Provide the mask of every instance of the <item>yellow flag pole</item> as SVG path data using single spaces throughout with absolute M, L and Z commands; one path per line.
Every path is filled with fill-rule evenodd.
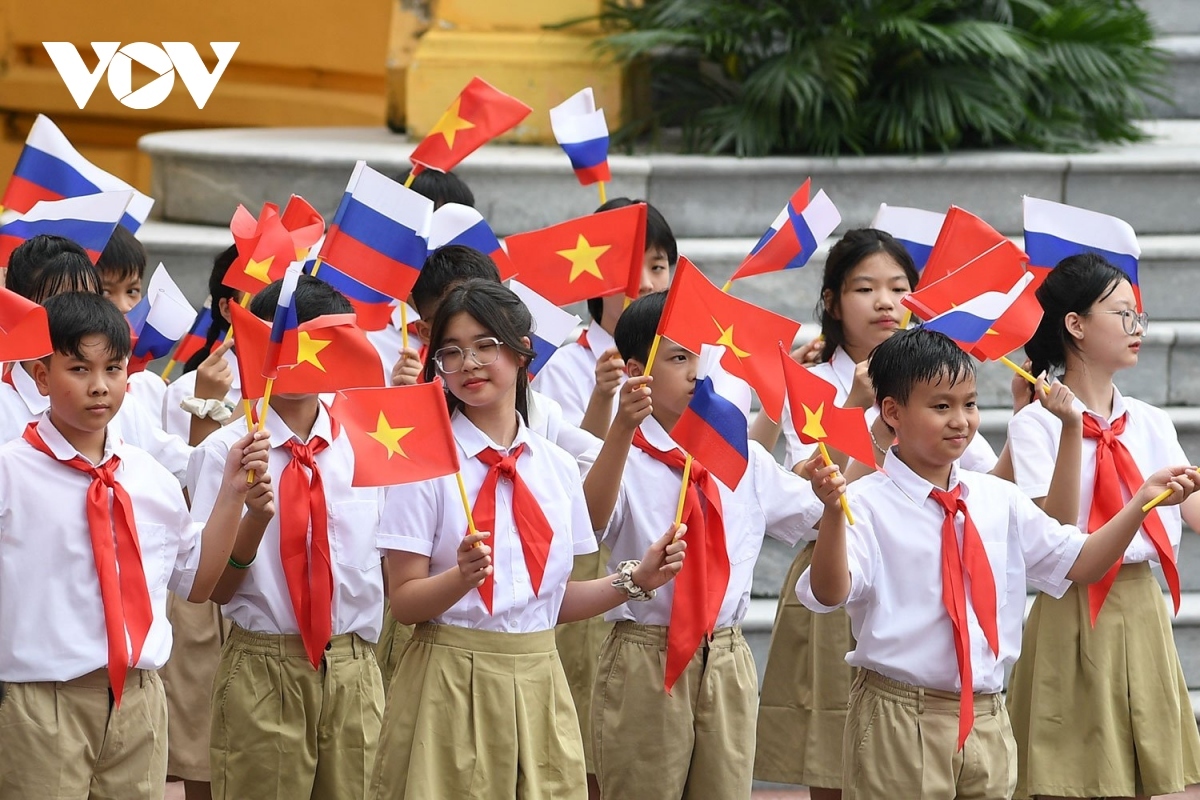
M 720 290 L 724 293 L 728 293 L 732 285 L 733 281 L 732 279 L 725 281 L 725 283 Z
M 174 368 L 179 362 L 172 356 L 165 366 L 161 376 L 164 382 L 168 382 L 169 377 Z
M 676 526 L 682 522 L 687 488 L 689 484 L 693 461 L 692 454 L 687 454 L 683 468 L 681 485 L 678 498 L 675 519 Z M 678 540 L 678 533 L 673 539 Z
M 407 310 L 407 304 L 402 302 L 400 306 L 402 345 L 402 349 L 407 349 L 409 345 Z
M 597 185 L 598 185 L 599 196 L 601 205 L 606 204 L 607 200 L 605 181 L 599 181 Z
M 999 361 L 1031 384 L 1037 386 L 1037 380 L 1033 375 L 1014 362 L 1006 356 L 1002 356 Z M 1043 393 L 1049 395 L 1049 389 L 1047 386 L 1043 386 Z
M 319 270 L 323 263 L 319 257 L 315 261 L 314 266 L 310 273 L 309 273 L 311 277 L 317 277 Z
M 478 532 L 475 526 L 471 507 L 462 475 L 460 471 L 456 473 L 457 483 L 461 500 L 468 524 L 468 530 L 470 535 L 474 535 Z M 478 543 L 474 546 L 478 547 Z
M 416 176 L 415 169 L 415 164 L 414 167 L 410 172 L 403 185 L 406 188 L 410 188 Z
M 651 349 L 647 361 L 644 375 L 649 375 L 652 369 L 661 340 L 661 335 L 656 333 L 652 343 Z
M 1147 513 L 1169 497 L 1173 493 L 1174 489 L 1167 489 L 1161 493 L 1141 508 L 1143 513 Z
M 840 503 L 848 524 L 853 525 L 855 524 L 854 518 L 850 509 L 846 495 L 842 494 L 839 499 Z M 833 462 L 824 441 L 819 441 L 818 446 L 826 466 L 833 466 Z

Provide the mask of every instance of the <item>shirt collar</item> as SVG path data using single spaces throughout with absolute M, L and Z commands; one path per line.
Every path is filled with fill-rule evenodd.
M 1076 398 L 1073 404 L 1075 408 L 1083 413 L 1089 414 L 1101 423 L 1102 428 L 1110 427 L 1111 423 L 1115 421 L 1127 412 L 1127 404 L 1118 388 L 1114 384 L 1113 389 L 1112 410 L 1108 419 L 1086 408 L 1082 401 Z
M 265 424 L 265 428 L 269 435 L 271 448 L 282 448 L 291 440 L 301 441 L 300 437 L 292 431 L 273 409 L 268 406 Z M 334 437 L 332 431 L 331 419 L 323 402 L 318 404 L 318 412 L 307 441 L 301 443 L 310 443 L 315 437 L 321 437 L 327 444 L 332 444 Z
M 669 452 L 679 448 L 678 444 L 671 438 L 669 434 L 653 416 L 649 416 L 640 424 L 640 429 L 647 442 L 656 449 L 662 452 Z
M 56 459 L 66 461 L 76 457 L 82 458 L 89 463 L 93 463 L 67 441 L 50 419 L 50 413 L 47 409 L 36 420 L 38 433 Z M 105 463 L 114 455 L 119 455 L 118 451 L 121 444 L 121 440 L 115 431 L 115 426 L 110 422 L 106 430 L 103 454 L 99 463 L 92 466 L 99 466 Z
M 589 348 L 597 359 L 607 350 L 615 347 L 615 339 L 606 331 L 605 331 L 597 321 L 592 321 L 587 330 L 587 339 Z
M 847 394 L 852 390 L 857 365 L 840 345 L 835 350 L 833 355 L 828 363 L 842 390 Z
M 11 374 L 13 385 L 18 395 L 26 405 L 31 414 L 37 415 L 47 411 L 49 407 L 49 399 L 40 393 L 32 376 L 27 372 L 22 363 L 18 362 L 13 367 Z
M 919 476 L 896 455 L 896 447 L 891 447 L 887 452 L 882 470 L 893 483 L 911 500 L 918 506 L 923 505 L 933 490 L 941 488 Z M 959 465 L 957 459 L 951 466 L 948 487 L 951 492 L 959 483 Z M 962 483 L 962 497 L 965 500 L 969 493 L 968 484 Z
M 507 448 L 501 446 L 496 443 L 486 434 L 477 427 L 460 411 L 455 411 L 451 420 L 452 430 L 456 441 L 466 458 L 474 458 L 485 449 L 492 449 L 506 455 L 524 443 L 528 452 L 532 445 L 532 438 L 528 428 L 518 413 L 518 431 L 511 446 Z

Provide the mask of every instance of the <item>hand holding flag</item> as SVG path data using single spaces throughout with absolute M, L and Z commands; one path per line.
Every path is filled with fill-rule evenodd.
M 478 77 L 474 77 L 447 109 L 425 138 L 418 144 L 409 157 L 413 166 L 411 177 L 428 168 L 445 173 L 450 171 L 466 157 L 487 142 L 514 127 L 533 110 L 520 101 L 500 91 Z

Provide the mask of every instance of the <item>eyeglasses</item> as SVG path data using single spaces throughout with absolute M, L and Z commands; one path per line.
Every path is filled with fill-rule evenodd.
M 1125 333 L 1129 335 L 1135 335 L 1139 326 L 1140 326 L 1144 335 L 1148 328 L 1149 317 L 1146 312 L 1136 312 L 1131 309 L 1124 309 L 1117 311 L 1114 310 L 1098 312 L 1100 313 L 1118 315 L 1122 318 L 1122 325 Z
M 503 342 L 494 337 L 485 337 L 476 340 L 468 347 L 449 346 L 438 349 L 433 355 L 433 359 L 438 369 L 442 374 L 447 375 L 456 373 L 463 369 L 468 355 L 481 367 L 490 365 L 497 360 Z

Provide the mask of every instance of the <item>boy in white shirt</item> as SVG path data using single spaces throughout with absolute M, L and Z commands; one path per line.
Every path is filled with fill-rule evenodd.
M 1145 516 L 1140 507 L 1166 489 L 1173 490 L 1166 503 L 1178 504 L 1194 491 L 1200 478 L 1193 467 L 1171 467 L 1153 474 L 1119 514 L 1089 536 L 1049 518 L 1014 485 L 996 477 L 960 469 L 957 463 L 978 426 L 974 361 L 943 334 L 918 329 L 897 333 L 874 351 L 869 371 L 882 417 L 897 436 L 881 471 L 852 483 L 847 494 L 856 524 L 847 526 L 838 498 L 848 491 L 842 476 L 812 460 L 812 486 L 825 504 L 811 566 L 797 584 L 796 595 L 807 607 L 820 612 L 846 606 L 857 644 L 846 660 L 857 668 L 843 744 L 843 797 L 848 798 L 1009 798 L 1016 784 L 1015 744 L 1001 695 L 1005 668 L 1019 656 L 1026 581 L 1052 596 L 1061 596 L 1072 582 L 1098 581 L 1131 541 Z M 1065 414 L 1073 398 L 1060 389 L 1049 402 Z
M 690 557 L 677 580 L 646 602 L 628 602 L 605 615 L 615 626 L 603 646 L 593 692 L 591 718 L 596 773 L 603 797 L 749 798 L 752 785 L 758 689 L 754 660 L 739 626 L 748 612 L 754 565 L 766 534 L 790 544 L 812 537 L 822 507 L 801 478 L 781 468 L 760 444 L 750 441 L 747 471 L 735 490 L 723 484 L 693 461 L 685 511 Z M 602 531 L 601 542 L 610 548 L 609 571 L 657 539 L 655 532 L 675 518 L 685 456 L 669 433 L 691 400 L 699 357 L 667 339 L 661 340 L 650 381 L 643 373 L 667 297 L 664 291 L 639 298 L 627 308 L 615 327 L 615 340 L 632 376 L 621 393 L 620 408 L 585 486 L 593 526 Z
M 7 686 L 0 712 L 0 798 L 161 798 L 166 774 L 166 704 L 157 670 L 166 662 L 173 640 L 165 609 L 168 589 L 197 603 L 207 600 L 232 550 L 245 501 L 255 518 L 271 514 L 270 487 L 260 479 L 247 483 L 247 469 L 261 474 L 266 465 L 266 440 L 249 435 L 240 435 L 217 471 L 218 488 L 205 524 L 192 521 L 176 479 L 147 453 L 120 440 L 111 422 L 125 400 L 125 363 L 131 350 L 129 327 L 118 310 L 97 293 L 64 293 L 46 301 L 53 354 L 33 364 L 33 380 L 49 400 L 49 410 L 28 424 L 22 436 L 0 448 L 0 678 Z

